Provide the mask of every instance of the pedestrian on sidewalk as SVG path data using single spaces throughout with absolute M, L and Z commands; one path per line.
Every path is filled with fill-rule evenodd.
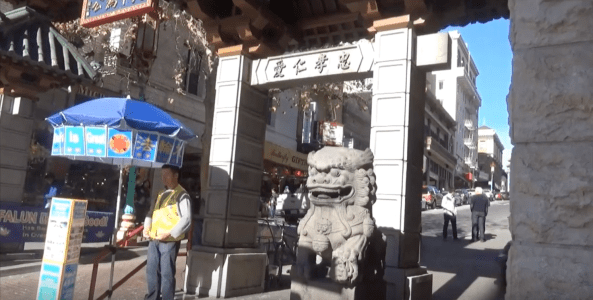
M 452 227 L 453 239 L 456 240 L 458 239 L 457 235 L 457 231 L 456 220 L 457 210 L 455 206 L 455 200 L 452 192 L 450 192 L 443 196 L 441 205 L 443 210 L 444 221 L 443 230 L 443 239 L 447 239 L 448 231 L 448 225 L 450 221 Z
M 480 186 L 475 189 L 475 195 L 471 197 L 470 204 L 470 209 L 472 213 L 472 243 L 478 239 L 480 239 L 483 243 L 485 240 L 485 220 L 488 213 L 488 208 L 490 204 L 489 199 L 483 194 L 483 190 Z
M 144 298 L 148 300 L 173 300 L 175 295 L 175 283 L 176 261 L 181 241 L 190 227 L 191 221 L 190 197 L 186 190 L 179 183 L 179 167 L 165 164 L 162 168 L 162 180 L 165 186 L 165 190 L 161 191 L 152 203 L 145 219 L 143 234 L 151 239 L 148 248 L 146 274 L 148 292 Z

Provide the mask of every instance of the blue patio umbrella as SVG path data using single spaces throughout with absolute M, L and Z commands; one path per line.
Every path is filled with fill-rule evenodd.
M 52 148 L 52 155 L 66 157 L 74 160 L 95 161 L 120 166 L 119 186 L 121 187 L 123 178 L 123 167 L 128 166 L 151 167 L 160 167 L 165 164 L 175 165 L 181 168 L 185 142 L 191 139 L 197 137 L 190 129 L 161 109 L 149 103 L 123 98 L 103 98 L 85 102 L 62 111 L 45 119 L 54 127 L 54 134 Z M 119 188 L 115 215 L 118 219 L 121 199 L 121 188 Z M 111 245 L 115 243 L 119 220 L 116 219 Z M 114 256 L 113 254 L 110 282 L 109 286 L 112 287 Z

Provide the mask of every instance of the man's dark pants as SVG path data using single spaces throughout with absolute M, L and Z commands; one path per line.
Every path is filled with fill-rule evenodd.
M 457 231 L 456 220 L 456 216 L 452 216 L 445 213 L 444 212 L 444 217 L 443 234 L 443 238 L 447 238 L 448 225 L 450 221 L 451 222 L 453 234 L 453 238 L 456 239 L 457 239 Z
M 479 212 L 475 211 L 473 212 L 472 213 L 472 240 L 476 240 L 480 238 L 483 241 L 485 241 L 485 220 L 486 216 L 485 212 Z
M 148 293 L 145 298 L 147 300 L 173 300 L 175 293 L 175 281 L 176 259 L 180 246 L 180 242 L 163 242 L 154 240 L 149 242 L 147 258 L 146 277 L 148 289 Z

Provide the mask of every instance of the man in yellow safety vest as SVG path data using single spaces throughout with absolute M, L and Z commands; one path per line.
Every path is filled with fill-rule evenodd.
M 175 292 L 175 281 L 176 259 L 180 246 L 180 242 L 185 236 L 185 232 L 190 228 L 191 222 L 190 196 L 179 183 L 179 167 L 165 164 L 162 168 L 162 180 L 165 186 L 165 190 L 161 191 L 151 205 L 144 222 L 144 229 L 143 234 L 151 239 L 148 247 L 146 276 L 148 291 L 145 299 L 156 300 L 173 300 Z

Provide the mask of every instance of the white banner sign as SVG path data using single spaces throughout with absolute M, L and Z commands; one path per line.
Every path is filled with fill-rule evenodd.
M 366 40 L 361 40 L 358 44 L 326 49 L 291 54 L 287 55 L 272 57 L 253 62 L 256 69 L 257 84 L 264 84 L 290 80 L 311 78 L 321 76 L 338 75 L 356 73 L 362 73 L 371 71 L 374 59 L 374 51 L 371 43 Z

